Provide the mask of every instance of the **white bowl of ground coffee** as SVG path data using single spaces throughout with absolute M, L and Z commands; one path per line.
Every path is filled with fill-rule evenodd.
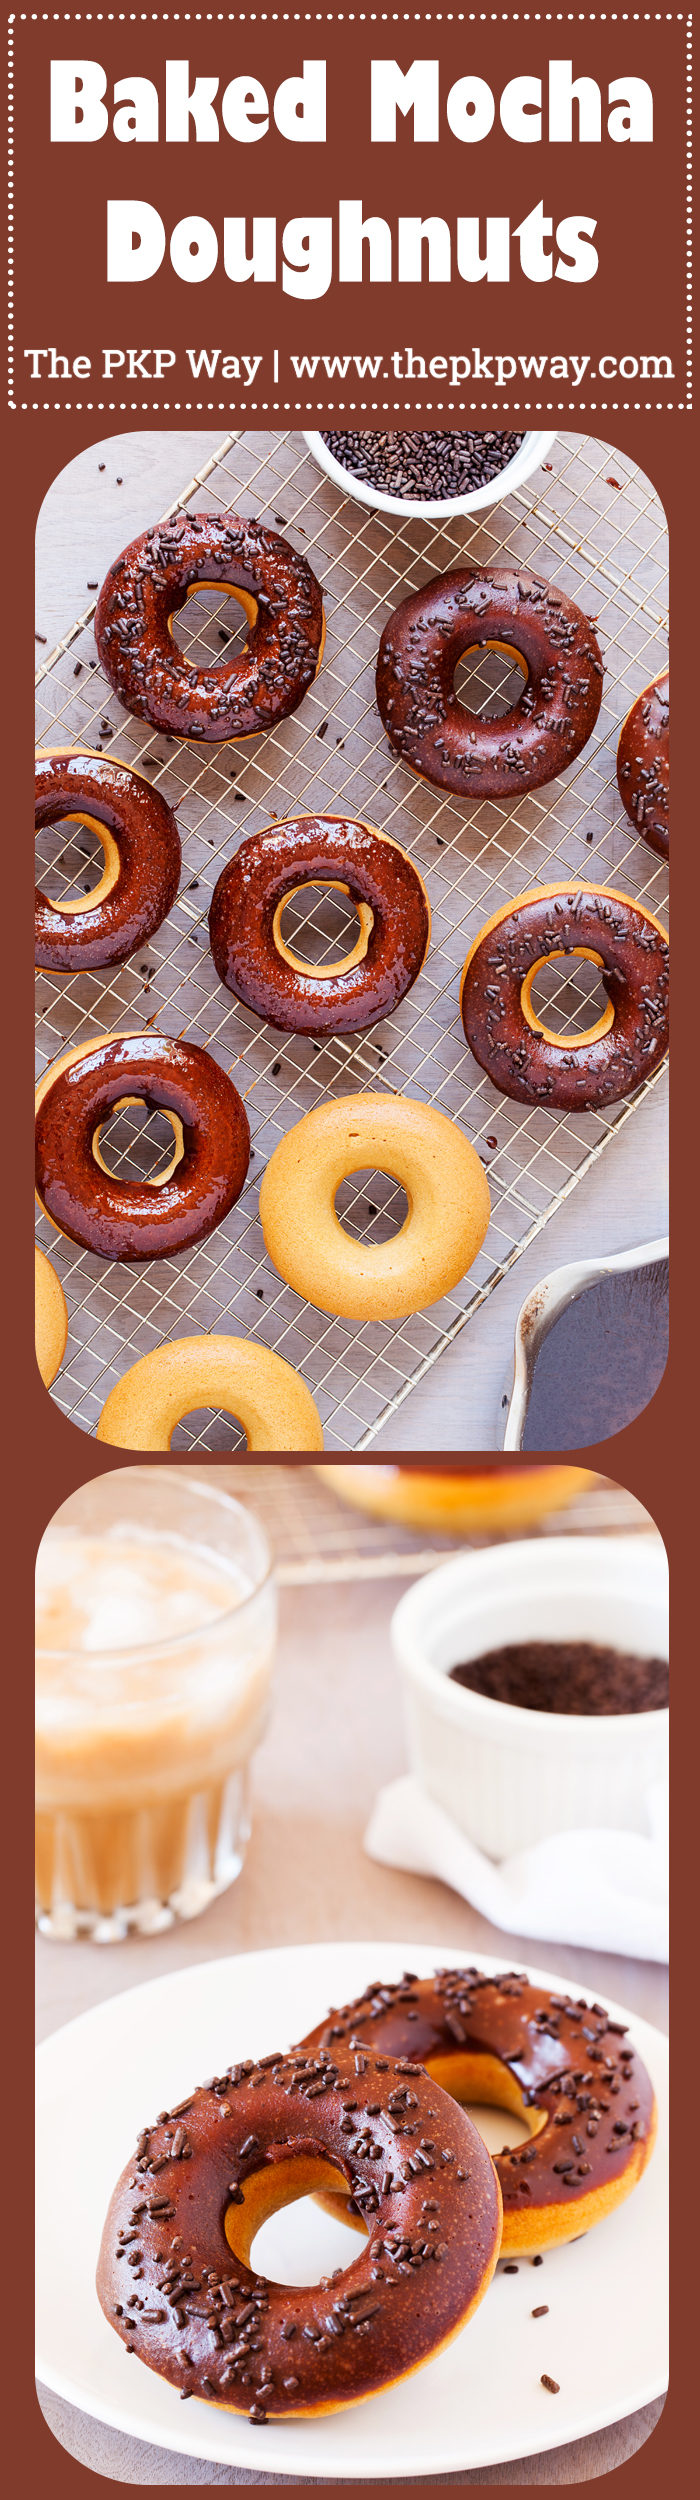
M 648 1790 L 668 1772 L 668 1608 L 666 1555 L 660 1536 L 540 1538 L 464 1553 L 424 1577 L 402 1597 L 392 1620 L 392 1639 L 401 1674 L 409 1768 L 463 1832 L 484 1851 L 498 1860 L 564 1829 L 613 1828 L 649 1833 Z

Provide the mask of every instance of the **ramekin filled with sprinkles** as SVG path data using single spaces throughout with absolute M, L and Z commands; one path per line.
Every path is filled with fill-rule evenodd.
M 553 433 L 484 431 L 474 432 L 458 429 L 450 431 L 342 431 L 306 432 L 303 439 L 321 469 L 345 493 L 373 510 L 398 516 L 409 514 L 428 520 L 443 519 L 493 506 L 522 484 L 547 456 L 556 437 Z

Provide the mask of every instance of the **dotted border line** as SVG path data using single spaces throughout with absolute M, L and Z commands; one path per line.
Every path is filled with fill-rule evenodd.
M 90 10 L 83 12 L 18 12 L 17 23 L 148 23 L 156 24 L 221 23 L 374 24 L 511 23 L 558 24 L 597 23 L 684 23 L 686 27 L 686 399 L 678 402 L 526 403 L 499 400 L 491 402 L 320 403 L 260 402 L 67 402 L 17 403 L 15 396 L 14 353 L 14 13 L 8 17 L 7 189 L 8 405 L 10 412 L 101 413 L 278 413 L 401 413 L 409 414 L 444 413 L 580 413 L 676 411 L 690 413 L 693 406 L 693 307 L 692 16 L 683 12 L 617 11 L 420 12 L 398 11 L 151 12 Z
M 691 411 L 693 404 L 693 130 L 692 118 L 693 96 L 693 16 L 688 15 L 686 26 L 686 44 L 687 48 L 686 71 L 687 134 L 686 155 L 687 274 L 686 283 L 687 368 L 686 377 L 687 408 Z
M 10 409 L 15 408 L 14 391 L 14 20 L 11 16 L 8 23 L 7 100 L 7 332 L 8 400 Z

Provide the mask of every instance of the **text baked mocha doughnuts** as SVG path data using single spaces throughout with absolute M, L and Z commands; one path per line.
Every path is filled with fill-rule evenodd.
M 36 1191 L 41 1205 L 61 1232 L 104 1258 L 131 1261 L 166 1257 L 207 1237 L 228 1213 L 243 1188 L 249 1161 L 249 1129 L 244 1107 L 230 1079 L 207 1052 L 190 1043 L 148 1032 L 101 1036 L 65 1054 L 45 1073 L 36 1095 Z M 99 1131 L 113 1111 L 136 1099 L 167 1114 L 175 1136 L 174 1156 L 162 1175 L 143 1181 L 112 1175 L 100 1157 Z
M 486 1234 L 490 1217 L 490 1194 L 481 1161 L 461 1130 L 441 1112 L 403 1096 L 358 1094 L 324 1102 L 293 1126 L 274 1151 L 263 1177 L 259 1206 L 266 1248 L 280 1275 L 311 1303 L 328 1312 L 360 1319 L 389 1319 L 426 1307 L 451 1289 L 471 1265 Z M 335 1196 L 342 1180 L 359 1169 L 386 1171 L 403 1185 L 409 1210 L 400 1231 L 384 1244 L 365 1244 L 344 1230 L 335 1211 Z
M 159 729 L 186 739 L 219 742 L 243 738 L 270 728 L 296 710 L 316 674 L 322 654 L 324 631 L 322 592 L 309 564 L 286 540 L 255 519 L 187 512 L 156 526 L 130 544 L 109 570 L 97 603 L 95 633 L 101 663 L 126 709 Z M 196 668 L 182 654 L 170 630 L 170 621 L 200 584 L 214 582 L 237 598 L 249 618 L 250 631 L 243 651 L 214 667 Z
M 464 797 L 510 797 L 550 781 L 574 760 L 593 731 L 600 707 L 604 671 L 599 646 L 591 622 L 565 594 L 525 568 L 460 569 L 435 578 L 403 601 L 385 626 L 380 642 L 376 680 L 378 708 L 391 746 L 414 770 L 430 782 Z M 455 669 L 466 650 L 502 649 L 519 663 L 525 683 L 516 704 L 496 719 L 467 711 L 454 692 Z
M 532 1985 L 522 1973 L 508 1972 L 491 1979 L 473 1967 L 441 1970 L 428 1981 L 406 1974 L 402 1983 L 374 1986 L 360 1999 L 334 2013 L 301 2044 L 309 2051 L 322 2047 L 340 2059 L 349 2043 L 392 2058 L 410 2053 L 445 2090 L 477 2104 L 495 2103 L 511 2109 L 530 2126 L 530 2143 L 502 2152 L 496 2161 L 503 2202 L 502 2254 L 531 2253 L 579 2236 L 620 2204 L 640 2179 L 652 2152 L 656 2129 L 656 2103 L 651 2080 L 638 2054 L 629 2045 L 627 2030 L 601 2006 Z M 401 2139 L 402 2161 L 421 2139 L 417 2105 L 408 2107 Z
M 363 820 L 305 815 L 284 820 L 244 841 L 217 881 L 209 918 L 211 951 L 221 980 L 247 1005 L 277 1028 L 317 1036 L 358 1031 L 390 1014 L 412 986 L 424 960 L 430 937 L 430 907 L 422 878 L 398 845 Z M 304 962 L 285 944 L 280 927 L 284 906 L 296 892 L 314 884 L 338 887 L 355 901 L 362 925 L 356 947 L 341 962 L 313 966 Z
M 181 863 L 181 847 L 175 817 L 162 795 L 139 774 L 114 759 L 75 748 L 40 750 L 35 763 L 35 829 L 75 816 L 97 833 L 104 849 L 104 869 L 99 884 L 76 902 L 53 903 L 37 889 L 35 911 L 35 957 L 37 964 L 56 973 L 72 973 L 121 963 L 150 938 L 166 917 L 178 892 Z
M 583 1110 L 620 1099 L 654 1071 L 668 1049 L 669 942 L 662 924 L 637 900 L 602 886 L 554 884 L 532 889 L 502 906 L 474 940 L 463 969 L 460 1003 L 465 1036 L 473 1054 L 500 1091 L 517 1100 L 569 1111 Z M 600 965 L 609 1003 L 588 1032 L 558 1036 L 533 1010 L 531 995 L 533 980 L 543 963 L 566 953 L 582 956 Z
M 466 2324 L 488 2287 L 498 2257 L 502 2203 L 494 2165 L 468 2115 L 413 2063 L 344 2046 L 340 2054 L 302 2049 L 237 2065 L 195 2089 L 142 2133 L 113 2194 L 103 2232 L 96 2285 L 104 2314 L 124 2343 L 179 2391 L 247 2414 L 253 2423 L 329 2412 L 365 2399 L 400 2381 L 436 2355 Z M 250 2247 L 264 2220 L 290 2201 L 335 2186 L 352 2197 L 367 2226 L 367 2244 L 342 2273 L 310 2287 L 287 2287 L 250 2271 Z M 423 2139 L 417 2155 L 399 2139 L 408 2095 Z M 412 2263 L 401 2260 L 408 2243 Z

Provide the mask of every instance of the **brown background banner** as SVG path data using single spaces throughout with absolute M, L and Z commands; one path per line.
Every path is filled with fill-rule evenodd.
M 17 409 L 176 416 L 201 409 L 282 417 L 298 410 L 355 412 L 359 421 L 427 413 L 489 423 L 497 407 L 514 416 L 688 408 L 686 306 L 687 56 L 690 22 L 686 14 L 312 13 L 117 15 L 19 13 L 9 23 L 15 70 L 15 353 L 8 398 Z M 415 140 L 413 112 L 396 114 L 396 143 L 371 141 L 371 62 L 396 59 L 404 75 L 415 61 L 439 61 L 439 139 Z M 107 131 L 89 144 L 50 139 L 50 60 L 98 62 L 106 76 Z M 165 256 L 150 278 L 107 283 L 107 204 L 140 201 L 163 222 Z M 305 59 L 327 62 L 326 142 L 294 143 L 275 126 L 272 102 L 284 80 L 300 77 Z M 339 202 L 361 200 L 363 218 L 384 219 L 391 238 L 391 277 L 370 282 L 367 243 L 362 282 L 339 279 Z M 601 142 L 579 137 L 579 104 L 573 104 L 571 143 L 549 137 L 549 61 L 570 62 L 572 78 L 596 81 L 602 100 Z M 219 79 L 206 142 L 189 117 L 187 143 L 165 137 L 166 59 L 189 62 L 189 82 Z M 276 277 L 235 282 L 224 269 L 224 221 L 244 218 L 250 255 L 254 218 L 276 221 Z M 486 219 L 510 224 L 510 279 L 466 281 L 457 269 L 457 220 L 479 220 L 478 252 L 486 253 Z M 398 221 L 441 219 L 450 232 L 451 275 L 428 279 L 428 242 L 422 246 L 422 282 L 399 275 Z M 644 79 L 654 99 L 654 139 L 621 145 L 608 134 L 609 83 Z M 268 134 L 246 145 L 223 128 L 222 101 L 230 80 L 260 80 L 270 105 Z M 115 82 L 123 81 L 122 114 L 134 75 L 158 90 L 158 138 L 125 144 L 113 131 Z M 503 90 L 524 77 L 543 81 L 542 138 L 532 145 L 507 135 L 499 115 Z M 300 263 L 309 220 L 329 221 L 312 255 L 319 291 L 311 300 L 283 289 L 284 231 L 295 220 Z M 469 144 L 448 126 L 447 97 L 464 78 L 478 81 L 477 110 L 489 88 L 496 108 L 489 134 Z M 557 228 L 595 222 L 596 273 L 571 283 L 571 235 L 556 240 Z M 188 269 L 203 267 L 208 232 L 218 256 L 210 275 L 190 284 L 169 257 L 172 233 L 190 219 L 204 221 L 194 252 L 182 230 L 176 254 Z M 526 218 L 541 280 L 523 273 L 517 229 Z M 554 231 L 536 246 L 539 206 Z M 323 253 L 332 255 L 326 286 Z

